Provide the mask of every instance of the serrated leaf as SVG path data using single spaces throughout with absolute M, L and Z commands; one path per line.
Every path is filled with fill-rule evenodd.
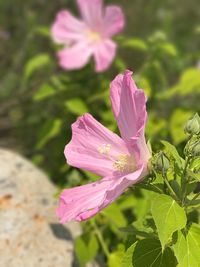
M 122 260 L 122 267 L 172 267 L 176 267 L 177 263 L 172 251 L 170 248 L 166 248 L 162 253 L 162 248 L 160 243 L 158 240 L 154 239 L 144 239 L 142 240 L 137 242 L 132 245 L 127 251 L 125 255 Z
M 200 229 L 199 225 L 195 224 L 192 224 L 186 236 L 180 231 L 178 232 L 178 236 L 176 244 L 172 247 L 174 248 L 174 252 L 181 267 L 200 267 Z
M 65 105 L 70 112 L 76 115 L 83 115 L 83 114 L 88 112 L 88 109 L 86 105 L 83 100 L 82 100 L 78 98 L 75 98 L 71 99 L 65 102 Z
M 51 60 L 49 55 L 44 53 L 45 54 L 40 54 L 30 59 L 29 60 L 26 65 L 25 68 L 24 74 L 25 78 L 26 79 L 30 78 L 31 75 L 37 70 L 49 64 Z
M 158 235 L 162 245 L 163 250 L 165 246 L 168 242 L 169 242 L 171 238 L 173 233 L 178 230 L 180 230 L 185 227 L 187 220 L 186 215 L 184 209 L 177 204 L 175 200 L 173 200 L 170 196 L 164 195 L 160 195 L 154 199 L 151 209 L 153 218 L 157 227 Z

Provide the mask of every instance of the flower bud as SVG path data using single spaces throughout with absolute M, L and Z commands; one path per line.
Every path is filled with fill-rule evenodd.
M 200 140 L 198 143 L 193 146 L 192 152 L 193 156 L 197 157 L 200 156 Z
M 196 135 L 200 133 L 200 118 L 198 114 L 196 113 L 191 119 L 190 118 L 186 124 L 185 128 L 185 132 L 191 135 Z
M 157 159 L 155 163 L 155 169 L 160 172 L 165 171 L 163 172 L 167 172 L 168 168 L 169 170 L 170 164 L 170 163 L 168 159 L 163 152 L 161 152 L 157 155 Z

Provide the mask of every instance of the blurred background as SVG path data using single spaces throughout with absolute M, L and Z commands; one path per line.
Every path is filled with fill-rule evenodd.
M 117 57 L 108 71 L 100 74 L 94 73 L 93 61 L 83 69 L 78 71 L 64 71 L 58 65 L 55 55 L 57 48 L 52 41 L 49 32 L 50 27 L 53 22 L 58 11 L 67 8 L 78 15 L 78 10 L 74 0 L 61 0 L 53 1 L 41 0 L 0 0 L 0 118 L 0 146 L 18 151 L 45 171 L 58 188 L 58 192 L 64 187 L 70 187 L 96 180 L 95 175 L 68 166 L 63 155 L 64 146 L 71 139 L 71 124 L 83 113 L 88 112 L 110 129 L 117 132 L 117 126 L 112 113 L 109 98 L 109 83 L 119 72 L 123 72 L 126 68 L 133 70 L 135 79 L 139 87 L 144 89 L 148 97 L 148 112 L 149 116 L 146 137 L 150 139 L 154 152 L 160 147 L 160 140 L 167 140 L 173 143 L 180 152 L 186 140 L 186 136 L 183 131 L 184 124 L 191 115 L 200 111 L 200 17 L 199 0 L 165 0 L 161 1 L 155 0 L 148 1 L 142 0 L 105 1 L 105 5 L 112 3 L 121 5 L 124 11 L 126 19 L 125 31 L 115 39 L 119 46 Z M 145 196 L 135 198 L 127 194 L 116 203 L 96 217 L 96 223 L 102 234 L 109 249 L 114 253 L 119 250 L 120 243 L 124 237 L 116 228 L 127 225 L 134 219 L 144 215 L 139 207 L 146 205 Z M 80 249 L 80 242 L 84 242 L 87 251 L 88 237 L 93 226 L 89 223 L 83 223 L 84 234 L 78 239 L 76 252 L 81 266 L 99 255 L 105 260 L 105 256 L 101 246 L 97 246 L 89 258 L 83 258 L 84 249 Z M 134 210 L 132 208 L 138 199 L 142 199 Z M 109 262 L 110 266 L 117 267 L 116 263 L 112 265 L 113 257 Z

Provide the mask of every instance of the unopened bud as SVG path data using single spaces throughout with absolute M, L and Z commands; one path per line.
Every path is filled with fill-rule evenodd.
M 191 119 L 190 118 L 186 124 L 185 128 L 185 132 L 191 135 L 196 135 L 200 133 L 200 118 L 198 114 L 196 113 Z
M 200 156 L 200 140 L 198 143 L 193 146 L 192 152 L 193 156 L 197 157 Z
M 164 171 L 166 172 L 169 168 L 170 167 L 170 163 L 168 159 L 163 152 L 160 152 L 157 156 L 157 161 L 156 159 L 155 166 L 156 170 L 160 172 Z

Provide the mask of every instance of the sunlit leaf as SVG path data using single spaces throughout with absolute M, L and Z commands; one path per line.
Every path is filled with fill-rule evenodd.
M 78 98 L 75 98 L 71 99 L 65 102 L 65 105 L 70 112 L 76 115 L 83 115 L 83 114 L 88 112 L 88 109 L 84 101 Z
M 148 49 L 148 47 L 145 41 L 141 39 L 137 38 L 127 38 L 121 43 L 122 47 L 136 49 L 136 50 L 147 51 Z
M 133 253 L 137 244 L 137 242 L 136 242 L 130 246 L 127 250 L 123 258 L 122 259 L 122 263 L 121 267 L 132 267 L 133 265 L 132 259 L 133 257 Z
M 170 196 L 164 195 L 158 195 L 154 200 L 151 207 L 152 215 L 156 225 L 158 233 L 158 235 L 162 245 L 163 250 L 165 246 L 168 242 L 169 242 L 174 232 L 181 229 L 185 227 L 187 220 L 186 215 L 184 209 L 177 204 L 175 200 L 173 200 Z
M 187 137 L 185 133 L 184 132 L 184 126 L 187 120 L 191 117 L 193 113 L 192 111 L 188 111 L 180 109 L 176 109 L 173 113 L 170 119 L 170 133 L 171 133 L 174 144 L 178 144 L 185 140 L 186 140 Z
M 163 51 L 164 52 L 168 55 L 173 57 L 177 56 L 177 50 L 175 46 L 171 43 L 164 43 L 164 45 L 163 43 L 161 47 Z
M 108 267 L 122 267 L 121 263 L 123 255 L 124 255 L 124 252 L 122 251 L 116 251 L 118 252 L 114 252 L 110 254 L 108 261 Z
M 200 70 L 197 68 L 189 68 L 184 71 L 181 77 L 179 82 L 174 86 L 167 91 L 162 97 L 165 98 L 169 98 L 174 96 L 175 95 L 186 96 L 190 94 L 199 94 L 200 92 L 199 87 L 200 89 Z
M 177 242 L 176 243 L 173 247 L 174 248 L 174 252 L 181 267 L 200 267 L 200 226 L 196 224 L 192 224 L 187 234 L 184 235 L 183 232 L 179 231 L 178 234 Z

